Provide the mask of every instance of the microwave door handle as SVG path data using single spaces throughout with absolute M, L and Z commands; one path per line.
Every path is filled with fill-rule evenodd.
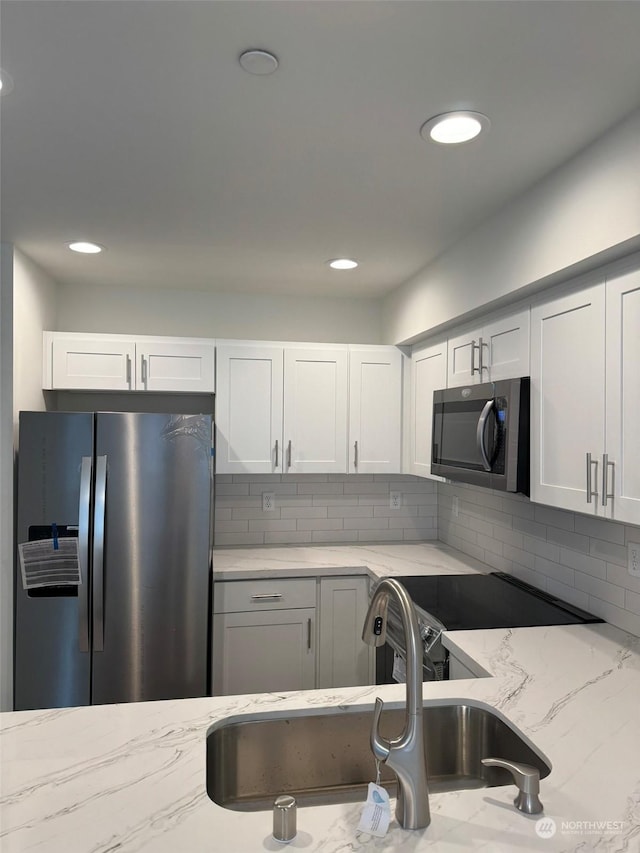
M 485 438 L 486 426 L 490 412 L 494 405 L 494 399 L 489 399 L 484 406 L 482 412 L 478 421 L 476 437 L 479 451 L 482 459 L 484 470 L 488 472 L 492 471 L 491 463 L 487 455 L 485 447 Z

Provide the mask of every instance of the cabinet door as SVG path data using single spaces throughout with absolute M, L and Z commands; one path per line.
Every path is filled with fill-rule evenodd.
M 319 687 L 340 687 L 373 684 L 372 657 L 371 648 L 362 639 L 362 630 L 368 606 L 368 579 L 364 576 L 351 577 L 323 578 L 320 584 L 320 596 Z
M 480 339 L 482 335 L 482 329 L 474 329 L 448 340 L 448 370 L 446 387 L 454 387 L 475 384 L 482 381 L 480 367 Z
M 284 471 L 292 473 L 347 473 L 347 349 L 319 348 L 285 348 L 284 425 L 284 437 L 286 458 Z
M 531 500 L 585 513 L 599 513 L 599 499 L 594 493 L 588 501 L 587 482 L 590 478 L 592 492 L 599 491 L 602 455 L 604 450 L 605 340 L 605 289 L 602 283 L 531 309 L 532 342 L 531 355 Z M 587 454 L 591 454 L 593 465 L 587 466 Z
M 402 353 L 394 347 L 377 347 L 373 348 L 350 348 L 349 357 L 349 473 L 400 473 L 401 462 Z
M 85 338 L 69 337 L 54 335 L 52 339 L 52 387 L 58 389 L 109 390 L 131 390 L 133 386 L 133 367 L 135 355 L 135 341 L 98 335 Z
M 431 473 L 433 413 L 433 392 L 447 387 L 447 343 L 443 343 L 414 351 L 412 355 L 411 398 L 411 473 L 423 477 L 443 481 L 444 479 Z
M 600 488 L 604 494 L 613 492 L 614 496 L 603 509 L 605 515 L 631 524 L 640 525 L 640 465 L 638 459 L 638 440 L 640 420 L 640 271 L 635 271 L 607 282 L 606 288 L 607 310 L 606 349 L 607 353 L 606 450 L 613 467 L 607 466 L 606 481 L 601 481 Z
M 215 389 L 215 375 L 214 371 L 215 343 L 195 342 L 178 342 L 148 339 L 137 342 L 136 347 L 137 362 L 136 367 L 136 389 L 140 390 L 170 392 L 213 393 Z
M 280 347 L 219 345 L 217 349 L 216 440 L 216 472 L 221 473 L 281 473 L 283 469 L 282 429 L 283 423 L 283 351 Z
M 503 318 L 485 326 L 482 332 L 483 364 L 489 369 L 483 372 L 483 381 L 498 381 L 502 379 L 516 378 L 529 375 L 530 370 L 529 347 L 529 308 L 514 314 Z
M 311 689 L 315 688 L 315 608 L 216 614 L 214 618 L 213 645 L 213 694 L 218 695 Z

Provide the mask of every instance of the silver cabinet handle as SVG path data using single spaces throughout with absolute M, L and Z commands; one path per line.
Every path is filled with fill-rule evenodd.
M 287 468 L 291 468 L 292 458 L 292 444 L 291 440 L 289 440 L 288 445 L 288 451 Z
M 312 644 L 312 621 L 309 617 L 307 624 L 307 646 L 308 650 L 311 650 Z
M 471 351 L 471 375 L 473 376 L 474 373 L 481 373 L 481 367 L 475 367 L 475 355 L 476 349 L 481 350 L 480 345 L 476 344 L 476 340 L 472 340 L 471 343 L 472 350 Z M 481 351 L 480 352 L 480 365 L 481 363 Z
M 78 533 L 79 563 L 81 583 L 78 589 L 79 601 L 79 652 L 89 652 L 89 535 L 90 519 L 90 495 L 92 464 L 92 457 L 82 457 L 81 468 Z
M 615 474 L 615 463 L 609 461 L 608 454 L 603 454 L 602 461 L 602 465 L 603 469 L 602 474 L 602 506 L 606 507 L 609 498 L 615 498 L 615 492 L 614 482 Z M 611 468 L 611 485 L 612 491 L 608 492 L 608 469 Z
M 283 597 L 283 593 L 265 593 L 261 594 L 251 594 L 251 601 L 260 601 L 277 600 Z
M 485 438 L 486 426 L 490 412 L 494 405 L 494 399 L 489 399 L 484 406 L 478 422 L 476 436 L 477 445 L 482 459 L 484 471 L 491 472 L 491 463 L 487 455 L 485 447 Z
M 131 358 L 127 353 L 126 358 L 126 381 L 130 388 L 131 385 L 131 367 L 132 365 Z
M 104 648 L 104 560 L 105 526 L 106 483 L 107 469 L 107 456 L 98 456 L 96 462 L 96 475 L 94 509 L 93 579 L 93 646 L 94 652 L 102 652 Z
M 592 460 L 592 453 L 586 453 L 586 470 L 587 474 L 586 479 L 586 496 L 587 503 L 591 503 L 593 497 L 598 497 L 598 491 L 592 491 L 592 466 L 595 465 L 596 479 L 597 484 L 597 472 L 598 464 L 597 460 Z
M 519 787 L 519 792 L 514 801 L 516 808 L 527 814 L 537 814 L 543 811 L 543 807 L 539 797 L 539 790 L 540 774 L 538 769 L 532 766 L 496 758 L 482 758 L 482 764 L 489 767 L 498 767 L 508 770 L 513 777 L 515 784 Z
M 147 362 L 143 354 L 141 357 L 141 374 L 142 382 L 146 387 L 147 381 Z
M 483 363 L 483 348 L 486 344 L 483 343 L 483 339 L 484 338 L 480 337 L 478 346 L 479 354 L 479 373 L 482 377 L 482 371 L 486 369 Z
M 358 441 L 354 441 L 354 467 L 357 468 L 358 466 Z
M 275 468 L 279 468 L 279 446 L 278 439 L 276 439 L 275 442 Z

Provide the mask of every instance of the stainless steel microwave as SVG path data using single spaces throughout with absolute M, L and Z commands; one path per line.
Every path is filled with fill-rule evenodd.
M 431 472 L 446 478 L 504 491 L 529 494 L 529 424 L 530 381 L 528 377 L 434 391 Z

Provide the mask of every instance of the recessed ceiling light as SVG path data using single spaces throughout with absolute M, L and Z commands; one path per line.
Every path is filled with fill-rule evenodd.
M 331 268 L 338 270 L 350 270 L 356 268 L 359 264 L 355 260 L 346 258 L 337 259 L 331 260 L 327 262 Z
M 267 75 L 273 73 L 277 69 L 279 64 L 275 55 L 263 50 L 251 49 L 241 54 L 239 58 L 239 62 L 242 68 L 250 74 L 259 75 Z
M 428 120 L 420 129 L 420 134 L 425 140 L 445 144 L 457 144 L 466 142 L 475 138 L 480 132 L 489 128 L 490 122 L 486 116 L 480 113 L 471 111 L 456 111 L 438 115 Z
M 104 248 L 98 244 L 84 241 L 76 241 L 68 244 L 68 248 L 74 252 L 88 254 L 96 254 L 102 252 Z
M 13 88 L 13 80 L 9 74 L 2 69 L 0 69 L 0 95 L 4 95 L 10 92 Z

